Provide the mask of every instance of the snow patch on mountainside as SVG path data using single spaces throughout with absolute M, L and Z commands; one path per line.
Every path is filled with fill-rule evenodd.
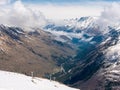
M 116 31 L 117 32 L 112 33 L 112 37 L 110 37 L 105 41 L 103 42 L 105 43 L 110 41 L 113 40 L 111 43 L 111 45 L 105 50 L 104 51 L 105 58 L 104 63 L 105 61 L 104 66 L 105 66 L 103 72 L 103 74 L 107 79 L 108 80 L 112 82 L 119 82 L 120 80 L 120 68 L 119 70 L 120 66 L 120 33 L 118 28 L 118 31 L 116 26 L 116 29 L 112 29 Z
M 29 76 L 27 76 L 20 74 L 10 72 L 0 71 L 0 90 L 79 90 L 77 89 L 71 88 L 69 87 L 54 81 L 46 80 L 48 79 L 39 78 L 35 77 L 33 78 Z
M 120 44 L 116 44 L 118 45 L 112 46 L 109 48 L 108 48 L 106 56 L 108 59 L 108 60 L 112 60 L 112 61 L 120 58 Z

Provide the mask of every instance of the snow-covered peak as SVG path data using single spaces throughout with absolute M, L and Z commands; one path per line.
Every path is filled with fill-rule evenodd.
M 97 18 L 95 17 L 83 17 L 79 18 L 73 19 L 70 21 L 68 22 L 72 22 L 71 23 L 76 29 L 78 28 L 79 29 L 86 29 L 94 26 L 95 22 Z M 69 25 L 68 24 L 68 26 L 69 26 Z
M 54 24 L 56 27 L 59 26 L 63 26 L 69 28 L 74 28 L 74 30 L 77 29 L 84 29 L 88 27 L 93 26 L 93 25 L 95 22 L 97 18 L 98 17 L 80 17 L 82 18 L 71 19 L 67 19 L 62 21 L 54 22 L 53 26 Z M 58 24 L 58 22 L 59 22 L 59 23 Z
M 46 80 L 48 79 L 39 78 L 35 77 L 33 78 L 29 76 L 27 76 L 20 74 L 8 72 L 2 71 L 0 71 L 0 90 L 79 90 L 77 89 L 71 88 L 69 87 L 54 81 Z
M 49 32 L 50 32 L 55 35 L 57 40 L 61 41 L 65 41 L 63 42 L 67 41 L 60 37 L 64 35 L 66 37 L 71 40 L 74 38 L 75 38 L 79 39 L 84 38 L 84 34 L 88 34 L 86 35 L 91 36 L 90 38 L 92 37 L 94 33 L 99 33 L 98 32 L 98 27 L 95 22 L 96 22 L 97 17 L 80 17 L 82 18 L 70 19 L 68 21 L 68 19 L 61 21 L 54 22 L 50 23 L 44 27 L 45 30 Z M 94 31 L 96 32 L 93 33 L 93 31 Z M 86 42 L 86 39 L 85 40 Z

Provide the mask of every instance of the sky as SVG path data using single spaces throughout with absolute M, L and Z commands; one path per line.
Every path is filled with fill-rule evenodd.
M 103 3 L 103 1 L 107 2 L 120 1 L 118 0 L 21 0 L 24 2 L 30 2 L 34 3 L 32 2 L 37 3 L 46 3 L 47 2 L 52 3 L 50 2 L 55 3 L 71 3 L 71 2 L 75 3 L 88 2 L 95 2 L 102 1 Z
M 45 18 L 54 19 L 62 19 L 77 18 L 84 16 L 100 16 L 102 11 L 105 9 L 103 8 L 109 5 L 114 2 L 119 2 L 120 0 L 22 0 L 23 3 L 32 5 L 37 8 L 39 8 L 39 10 L 47 17 Z
M 40 10 L 46 17 L 46 18 L 51 19 L 63 19 L 74 18 L 78 18 L 82 16 L 99 16 L 103 10 L 105 6 L 111 4 L 113 2 L 119 2 L 120 0 L 0 0 L 0 4 L 4 4 L 8 3 L 12 4 L 16 2 L 16 1 L 20 1 L 24 4 L 28 6 L 30 6 Z
M 77 18 L 84 16 L 100 16 L 101 13 L 106 5 L 109 5 L 114 2 L 119 2 L 120 0 L 21 0 L 22 3 L 28 6 L 35 7 L 33 8 L 38 9 L 44 14 L 46 18 L 51 19 L 62 19 Z M 9 3 L 9 2 L 13 3 L 17 1 L 20 1 L 18 0 L 0 0 L 1 3 L 7 3 L 5 2 Z
M 120 4 L 120 0 L 0 0 L 0 24 L 12 25 L 19 26 L 44 26 L 47 22 L 48 18 L 50 20 L 61 20 L 65 19 L 78 18 L 88 16 L 99 16 L 101 20 L 102 18 L 103 20 L 104 21 L 99 20 L 99 23 L 108 22 L 113 19 L 117 20 L 119 17 L 120 16 L 119 12 Z M 109 17 L 113 16 L 112 17 L 112 18 Z M 116 18 L 117 16 L 118 18 Z M 107 21 L 106 19 L 107 17 Z

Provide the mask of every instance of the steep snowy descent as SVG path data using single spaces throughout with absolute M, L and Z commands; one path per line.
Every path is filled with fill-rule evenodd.
M 20 74 L 8 72 L 2 71 L 0 71 L 0 90 L 79 90 L 77 89 L 71 88 L 66 86 L 54 81 L 52 81 L 45 79 L 34 77 L 34 78 Z

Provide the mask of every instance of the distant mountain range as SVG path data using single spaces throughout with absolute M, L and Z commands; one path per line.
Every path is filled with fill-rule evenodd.
M 68 44 L 60 42 L 55 40 L 53 35 L 49 33 L 39 29 L 31 29 L 34 31 L 29 31 L 16 27 L 9 27 L 2 25 L 0 25 L 0 68 L 1 70 L 5 70 L 17 72 L 22 73 L 29 75 L 30 72 L 33 71 L 36 73 L 36 76 L 43 76 L 47 73 L 55 72 L 60 70 L 60 68 L 59 67 L 62 62 L 64 62 L 73 56 L 76 52 L 76 50 L 72 50 L 74 49 Z
M 79 88 L 82 90 L 118 90 L 120 87 L 119 79 L 120 71 L 119 69 L 120 65 L 119 61 L 120 57 L 120 26 L 118 23 L 114 25 L 110 26 L 106 26 L 105 28 L 101 28 L 99 24 L 97 23 L 98 17 L 82 17 L 80 18 L 60 21 L 56 22 L 52 22 L 48 23 L 45 27 L 41 29 L 39 28 L 28 28 L 31 30 L 27 30 L 27 28 L 14 27 L 10 27 L 2 25 L 0 25 L 0 68 L 1 70 L 5 70 L 17 72 L 27 74 L 25 75 L 30 75 L 30 72 L 33 71 L 35 72 L 35 76 L 40 76 L 48 78 L 50 78 L 50 75 L 55 79 L 70 86 Z

